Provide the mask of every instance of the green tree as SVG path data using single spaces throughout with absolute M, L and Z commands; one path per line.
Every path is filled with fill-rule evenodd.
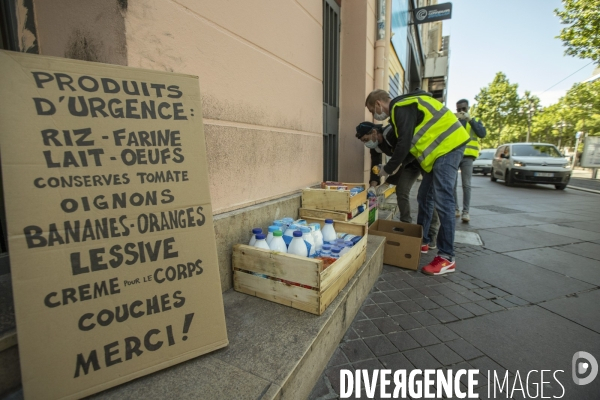
M 540 99 L 529 91 L 525 91 L 524 96 L 519 99 L 519 115 L 515 119 L 515 123 L 512 129 L 518 133 L 515 141 L 520 141 L 524 142 L 527 141 L 528 133 L 531 129 L 531 124 L 534 117 L 541 111 Z M 533 140 L 530 136 L 529 141 Z
M 569 109 L 570 118 L 574 123 L 577 130 L 582 131 L 589 134 L 600 133 L 600 79 L 593 82 L 578 83 L 573 86 L 561 100 L 565 107 Z
M 559 128 L 561 116 L 560 112 L 561 108 L 561 104 L 557 103 L 550 106 L 541 108 L 538 112 L 532 119 L 532 136 L 531 141 L 558 144 L 559 132 Z
M 555 9 L 555 14 L 560 17 L 562 24 L 569 25 L 562 29 L 560 35 L 558 36 L 566 47 L 565 54 L 585 59 L 590 59 L 600 64 L 600 0 L 563 0 L 564 10 Z
M 519 109 L 520 105 L 517 90 L 518 84 L 511 84 L 503 72 L 498 72 L 491 83 L 486 87 L 481 89 L 479 94 L 475 96 L 476 103 L 472 108 L 472 114 L 480 118 L 486 127 L 487 131 L 487 135 L 482 141 L 484 147 L 497 147 L 502 142 L 506 141 L 509 137 L 503 138 L 504 130 L 518 121 L 519 117 Z M 513 136 L 514 132 L 511 131 L 509 136 Z

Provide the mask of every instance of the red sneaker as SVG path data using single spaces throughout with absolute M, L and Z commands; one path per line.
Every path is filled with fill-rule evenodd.
M 450 261 L 440 256 L 436 256 L 431 263 L 423 267 L 422 272 L 429 275 L 442 275 L 448 273 L 455 272 L 455 261 Z
M 421 247 L 421 253 L 426 254 L 427 254 L 429 249 L 429 245 L 427 244 L 422 244 Z

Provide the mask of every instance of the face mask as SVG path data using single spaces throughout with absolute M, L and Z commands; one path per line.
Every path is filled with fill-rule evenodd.
M 366 147 L 370 149 L 374 149 L 378 147 L 378 142 L 370 140 L 368 142 L 364 143 Z
M 373 115 L 374 119 L 379 121 L 383 121 L 387 119 L 388 117 L 388 115 L 382 110 L 384 109 L 380 110 L 383 112 L 379 113 L 376 112 L 377 106 L 377 104 L 376 103 L 375 108 Z

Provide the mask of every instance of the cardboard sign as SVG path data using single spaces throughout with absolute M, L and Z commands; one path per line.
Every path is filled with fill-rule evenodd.
M 10 256 L 23 387 L 26 399 L 80 398 L 228 345 L 209 191 L 198 77 L 71 60 L 0 51 L 0 141 Z

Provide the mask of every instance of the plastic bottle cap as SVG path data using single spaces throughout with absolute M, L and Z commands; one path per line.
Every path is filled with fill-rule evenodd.
M 339 248 L 335 247 L 331 249 L 332 253 L 339 253 L 341 250 Z
M 262 233 L 262 228 L 253 228 L 252 231 L 253 234 L 258 234 Z
M 331 245 L 327 244 L 323 244 L 322 249 L 326 250 L 330 250 L 331 249 Z
M 310 228 L 306 226 L 302 226 L 301 228 L 300 226 L 300 231 L 303 233 L 309 233 L 311 232 Z
M 273 232 L 273 236 L 277 237 L 281 237 L 283 234 L 283 232 L 279 230 Z
M 277 226 L 271 225 L 273 226 L 269 226 L 268 230 L 270 231 L 268 232 L 274 232 L 279 230 L 279 227 Z
M 294 237 L 302 237 L 303 233 L 300 231 L 294 231 L 293 234 Z
M 347 247 L 352 247 L 354 244 L 354 242 L 350 241 L 344 241 L 344 245 Z
M 263 240 L 267 237 L 263 234 L 261 233 L 257 234 L 256 235 L 256 239 L 259 240 Z
M 327 219 L 326 218 L 325 223 L 329 223 L 332 224 L 333 222 L 333 220 L 331 219 Z

